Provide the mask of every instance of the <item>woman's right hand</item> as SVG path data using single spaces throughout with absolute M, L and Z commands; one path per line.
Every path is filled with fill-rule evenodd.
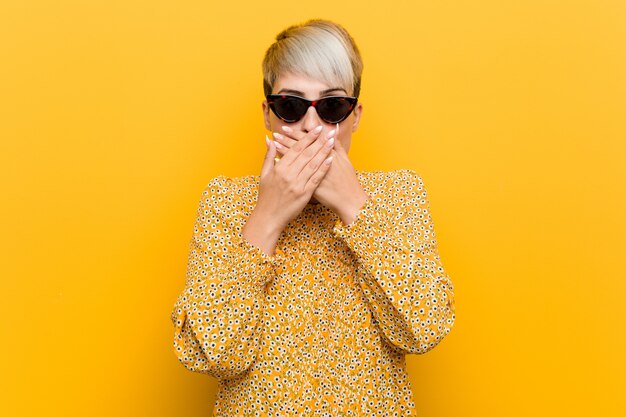
M 313 193 L 328 171 L 332 160 L 328 156 L 333 147 L 334 137 L 334 129 L 324 135 L 319 134 L 324 127 L 320 125 L 309 132 L 291 148 L 275 163 L 275 157 L 277 153 L 276 142 L 270 141 L 261 172 L 256 210 L 261 210 L 272 216 L 279 224 L 285 226 L 300 213 L 312 197 Z M 333 141 L 328 140 L 333 137 Z
M 324 135 L 320 134 L 324 126 L 321 125 L 309 132 L 293 146 L 289 148 L 279 160 L 275 162 L 277 151 L 275 142 L 270 139 L 261 171 L 257 201 L 256 205 L 244 228 L 244 237 L 267 252 L 272 253 L 279 236 L 282 231 L 292 219 L 296 218 L 310 200 L 315 190 L 330 168 L 332 157 L 328 157 L 333 147 L 334 129 Z

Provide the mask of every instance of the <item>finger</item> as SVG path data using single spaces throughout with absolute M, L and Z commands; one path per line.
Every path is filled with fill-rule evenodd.
M 325 158 L 327 158 L 332 150 L 333 144 L 335 140 L 334 138 L 329 139 L 321 138 L 317 138 L 320 143 L 310 147 L 303 151 L 300 157 L 293 164 L 294 170 L 297 174 L 296 175 L 306 183 L 319 167 Z M 306 159 L 306 155 L 314 146 L 318 148 L 316 153 L 310 158 Z
M 306 136 L 307 132 L 298 131 L 298 130 L 294 131 L 291 127 L 283 125 L 282 127 L 281 125 L 281 131 L 280 133 L 297 141 L 302 139 Z
M 272 133 L 274 140 L 274 142 L 277 152 L 282 155 L 285 155 L 290 148 L 297 143 L 299 139 L 294 139 L 289 135 L 296 137 L 302 137 L 307 134 L 302 132 L 296 133 L 290 127 L 288 130 L 293 133 L 286 133 L 282 134 L 277 132 Z M 332 134 L 333 130 L 328 134 Z
M 276 145 L 277 151 L 283 155 L 296 143 L 301 140 L 306 136 L 306 132 L 295 131 L 291 128 L 287 126 L 283 125 L 281 128 L 282 133 L 274 132 L 272 134 L 274 141 Z
M 280 144 L 278 141 L 274 140 L 273 142 L 275 149 L 276 147 L 277 152 L 281 154 L 282 155 L 286 154 L 289 149 L 286 147 Z
M 307 134 L 301 132 L 283 133 L 273 132 L 272 134 L 275 141 L 287 148 L 290 148 Z M 336 129 L 332 129 L 332 130 L 326 133 L 328 139 L 334 135 L 335 135 Z M 280 147 L 276 147 L 280 151 Z
M 266 136 L 266 140 L 267 150 L 260 174 L 263 177 L 270 172 L 274 164 L 274 160 L 276 153 L 276 149 L 272 141 Z
M 334 146 L 335 151 L 339 152 L 340 153 L 346 154 L 345 148 L 343 146 L 341 142 L 342 141 L 336 140 Z
M 285 135 L 275 132 L 273 132 L 274 142 L 278 143 L 277 150 L 279 151 L 283 150 L 285 152 L 298 142 L 297 141 Z
M 303 151 L 300 154 L 293 163 L 294 168 L 294 172 L 298 175 L 310 161 L 312 159 L 319 153 L 323 152 L 327 153 L 332 150 L 335 142 L 336 142 L 335 133 L 335 128 L 324 135 L 320 135 L 316 143 L 311 145 Z
M 281 160 L 283 165 L 291 165 L 298 157 L 302 151 L 306 149 L 310 145 L 315 142 L 324 126 L 320 125 L 304 135 L 304 137 L 296 142 L 285 155 Z
M 308 192 L 313 193 L 322 181 L 331 167 L 333 157 L 332 155 L 324 159 L 320 165 L 310 177 L 305 186 L 305 190 Z
M 345 149 L 342 144 L 340 140 L 336 140 L 336 142 L 334 148 L 337 151 L 342 151 L 346 154 Z M 336 124 L 335 130 L 337 138 L 339 135 L 339 123 L 336 123 Z

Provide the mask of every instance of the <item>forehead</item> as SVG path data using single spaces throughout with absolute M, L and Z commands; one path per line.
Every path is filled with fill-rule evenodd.
M 275 94 L 284 89 L 291 90 L 292 93 L 297 91 L 307 98 L 316 98 L 323 94 L 331 91 L 334 93 L 348 93 L 341 85 L 330 85 L 324 81 L 312 78 L 304 74 L 289 72 L 281 73 L 274 84 L 273 91 Z

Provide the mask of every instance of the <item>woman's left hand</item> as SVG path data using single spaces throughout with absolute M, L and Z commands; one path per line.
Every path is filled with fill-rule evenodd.
M 340 141 L 335 137 L 333 148 L 330 153 L 333 157 L 333 161 L 328 171 L 322 181 L 313 193 L 313 197 L 320 203 L 334 211 L 340 218 L 345 225 L 352 223 L 361 208 L 369 197 L 360 183 L 355 170 L 347 154 Z M 304 136 L 306 133 L 293 131 L 289 132 L 284 130 L 278 135 L 274 134 L 274 140 L 284 147 L 289 148 L 299 139 L 298 135 Z M 278 152 L 282 155 L 286 152 L 286 149 L 280 149 L 277 147 Z

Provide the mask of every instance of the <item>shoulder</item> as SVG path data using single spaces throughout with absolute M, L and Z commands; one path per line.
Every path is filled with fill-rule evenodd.
M 235 213 L 241 210 L 249 210 L 254 204 L 258 190 L 258 176 L 253 175 L 233 177 L 223 175 L 219 175 L 210 179 L 201 192 L 200 205 L 206 208 L 210 208 L 223 212 Z
M 394 171 L 389 186 L 393 191 L 401 195 L 405 195 L 412 198 L 425 193 L 424 183 L 420 174 L 412 169 L 403 169 Z
M 243 192 L 245 192 L 255 188 L 258 184 L 258 176 L 250 175 L 247 176 L 231 177 L 223 175 L 219 175 L 210 179 L 206 186 L 204 188 L 202 192 L 203 196 L 212 195 L 239 195 Z
M 363 171 L 357 170 L 357 174 L 364 188 L 369 192 L 373 194 L 384 194 L 390 196 L 401 194 L 405 194 L 409 192 L 421 191 L 424 187 L 422 179 L 419 173 L 412 169 L 407 168 L 388 171 Z

